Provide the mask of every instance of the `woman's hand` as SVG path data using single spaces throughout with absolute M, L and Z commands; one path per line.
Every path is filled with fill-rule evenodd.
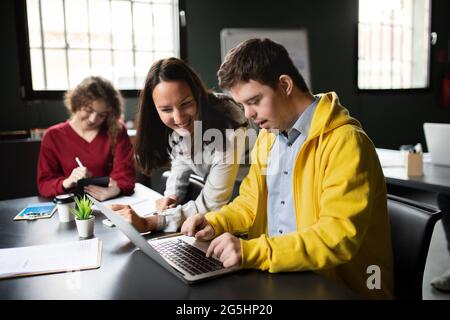
M 145 218 L 140 216 L 128 205 L 115 204 L 110 206 L 113 211 L 117 214 L 121 216 L 128 222 L 137 230 L 142 233 L 155 230 L 156 228 L 156 223 L 153 223 L 152 218 L 156 218 L 156 216 L 152 216 Z
M 107 187 L 102 187 L 94 185 L 89 185 L 84 187 L 84 191 L 100 201 L 102 201 L 115 197 L 120 194 L 120 189 L 117 185 L 116 181 L 110 178 L 109 186 Z
M 78 167 L 74 169 L 73 170 L 69 177 L 64 180 L 63 181 L 63 185 L 64 189 L 69 189 L 76 186 L 76 183 L 81 179 L 88 178 L 92 176 L 92 173 L 85 167 Z
M 156 200 L 155 205 L 156 203 L 156 209 L 158 212 L 162 212 L 167 209 L 176 207 L 178 204 L 178 198 L 175 196 L 177 195 L 173 195 L 169 196 Z

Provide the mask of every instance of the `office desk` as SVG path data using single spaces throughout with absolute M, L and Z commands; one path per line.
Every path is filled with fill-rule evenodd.
M 37 181 L 37 165 L 41 142 L 42 140 L 27 138 L 22 139 L 0 140 L 0 155 L 15 155 L 13 156 L 4 156 L 0 157 L 0 183 L 0 200 L 5 200 L 15 198 L 31 196 L 38 194 Z M 141 182 L 146 185 L 151 185 L 151 178 L 142 174 L 140 170 L 136 170 L 136 181 Z M 128 130 L 128 134 L 133 142 L 135 135 L 136 130 Z
M 102 261 L 100 269 L 0 280 L 0 299 L 181 299 L 350 299 L 362 298 L 350 290 L 312 272 L 304 272 L 273 274 L 252 270 L 246 270 L 190 286 L 186 284 L 155 263 L 139 250 L 117 229 L 104 226 L 101 222 L 104 217 L 98 212 L 95 223 L 95 236 L 103 241 Z M 77 240 L 78 236 L 75 223 L 60 224 L 56 213 L 52 218 L 32 221 L 12 221 L 13 217 L 29 203 L 48 200 L 41 198 L 30 197 L 0 201 L 0 248 L 17 247 Z
M 401 162 L 401 155 L 400 151 L 384 149 L 376 149 L 380 159 L 387 184 L 389 184 L 412 188 L 427 191 L 440 193 L 450 195 L 450 167 L 447 166 L 435 165 L 429 162 L 424 162 L 423 169 L 424 175 L 420 177 L 408 177 L 406 173 L 406 168 L 398 165 L 392 160 L 398 157 L 399 161 L 396 162 Z
M 397 165 L 396 162 L 402 163 L 402 156 L 399 150 L 377 149 L 377 152 L 379 156 L 386 182 L 388 184 L 437 193 L 437 204 L 442 213 L 441 219 L 447 239 L 450 239 L 450 212 L 449 208 L 450 200 L 450 166 L 434 165 L 428 159 L 423 164 L 423 176 L 419 177 L 408 177 L 406 173 L 406 167 Z

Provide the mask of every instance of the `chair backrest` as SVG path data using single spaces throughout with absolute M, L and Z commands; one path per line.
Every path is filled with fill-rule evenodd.
M 422 285 L 425 266 L 429 247 L 435 223 L 441 218 L 441 212 L 437 208 L 410 200 L 392 195 L 388 195 L 388 212 L 390 220 L 394 263 L 395 295 L 397 299 L 414 299 L 418 300 L 422 299 Z
M 204 186 L 204 182 L 202 178 L 196 175 L 191 174 L 190 178 L 189 179 L 189 184 L 185 197 L 182 202 L 182 204 L 183 204 L 190 200 L 194 200 L 197 198 Z M 165 187 L 168 176 L 169 178 L 170 170 L 162 173 L 160 183 Z

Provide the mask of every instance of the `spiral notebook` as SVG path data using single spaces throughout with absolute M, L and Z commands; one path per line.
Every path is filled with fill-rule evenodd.
M 94 237 L 93 239 L 63 243 L 13 248 L 0 249 L 0 279 L 7 278 L 37 275 L 53 273 L 69 272 L 76 271 L 99 268 L 101 263 L 102 241 Z

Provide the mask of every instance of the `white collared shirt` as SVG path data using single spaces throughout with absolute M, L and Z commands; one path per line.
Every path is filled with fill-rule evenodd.
M 313 103 L 309 105 L 296 121 L 291 129 L 287 130 L 287 137 L 282 133 L 278 134 L 269 155 L 267 173 L 266 179 L 268 191 L 268 202 L 267 206 L 268 216 L 268 233 L 269 237 L 281 235 L 297 231 L 295 210 L 294 206 L 292 174 L 297 156 L 308 135 L 312 119 L 318 103 L 320 99 L 316 97 Z

